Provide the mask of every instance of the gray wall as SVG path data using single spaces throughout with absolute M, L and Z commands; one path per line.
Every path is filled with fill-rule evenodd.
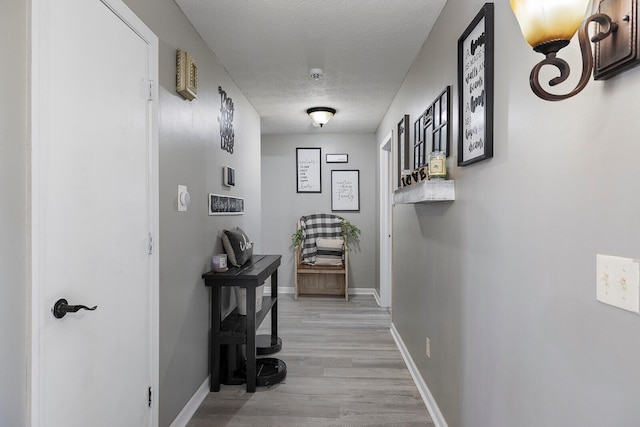
M 210 292 L 203 284 L 200 274 L 210 270 L 211 254 L 223 252 L 219 237 L 221 230 L 240 225 L 256 243 L 256 250 L 260 250 L 261 187 L 260 182 L 260 118 L 192 27 L 173 0 L 127 0 L 128 4 L 160 39 L 160 116 L 159 120 L 160 200 L 160 426 L 168 425 L 184 406 L 208 375 L 209 311 Z M 175 55 L 178 48 L 188 51 L 198 63 L 198 98 L 191 102 L 182 99 L 175 91 L 176 65 Z M 234 153 L 230 154 L 220 148 L 219 126 L 217 119 L 220 115 L 220 97 L 217 86 L 222 87 L 233 100 L 235 107 L 234 117 L 235 143 Z M 237 216 L 207 216 L 207 193 L 227 194 L 245 198 L 245 214 Z M 187 185 L 191 196 L 191 204 L 186 212 L 177 212 L 177 188 L 179 184 Z M 222 185 L 222 169 L 225 165 L 235 167 L 237 184 L 231 191 Z
M 3 35 L 0 39 L 0 49 L 3 53 L 3 61 L 0 83 L 0 91 L 3 95 L 0 102 L 0 300 L 4 303 L 0 314 L 0 400 L 0 424 L 16 426 L 27 425 L 27 369 L 26 362 L 28 330 L 28 299 L 27 224 L 28 211 L 27 202 L 27 160 L 28 134 L 27 130 L 28 58 L 27 30 L 28 4 L 22 0 L 10 0 L 3 2 L 0 15 L 0 27 Z
M 595 301 L 596 253 L 640 258 L 640 236 L 638 191 L 640 146 L 634 127 L 640 106 L 640 68 L 605 82 L 593 82 L 575 98 L 555 103 L 539 100 L 531 91 L 527 80 L 532 66 L 541 59 L 523 39 L 508 2 L 495 2 L 495 158 L 463 168 L 455 166 L 456 147 L 447 165 L 457 188 L 455 202 L 394 206 L 394 257 L 393 320 L 450 426 L 637 426 L 640 413 L 637 398 L 640 387 L 640 317 Z M 457 40 L 482 5 L 483 1 L 449 0 L 377 132 L 380 142 L 403 116 L 410 113 L 412 122 L 447 85 L 453 85 L 453 143 L 457 142 Z M 580 66 L 575 41 L 565 54 L 577 74 Z M 425 336 L 431 339 L 431 360 L 425 357 Z
M 293 287 L 293 249 L 290 235 L 295 232 L 297 220 L 300 216 L 316 213 L 331 213 L 331 170 L 342 169 L 360 169 L 360 212 L 334 212 L 361 228 L 360 244 L 351 247 L 349 284 L 350 288 L 379 288 L 377 279 L 378 273 L 376 258 L 378 232 L 376 215 L 377 209 L 376 176 L 376 147 L 374 134 L 327 134 L 324 129 L 313 135 L 262 135 L 262 241 L 265 252 L 283 254 L 282 265 L 279 271 L 279 287 Z M 320 147 L 322 155 L 322 193 L 305 194 L 296 192 L 296 149 L 300 147 Z M 348 163 L 335 163 L 327 164 L 325 160 L 326 154 L 343 153 L 348 154 Z

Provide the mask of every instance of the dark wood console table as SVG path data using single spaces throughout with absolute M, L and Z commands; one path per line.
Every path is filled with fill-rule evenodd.
M 256 330 L 271 309 L 271 337 L 277 337 L 277 270 L 281 262 L 281 255 L 254 255 L 251 260 L 241 267 L 233 267 L 225 272 L 215 272 L 211 271 L 202 275 L 206 286 L 211 286 L 211 319 L 210 342 L 210 360 L 211 372 L 210 391 L 215 392 L 220 391 L 220 355 L 221 345 L 228 344 L 246 344 L 246 386 L 247 392 L 256 392 Z M 246 288 L 246 316 L 239 315 L 237 308 L 222 321 L 221 316 L 221 290 L 222 286 L 241 287 Z M 271 296 L 263 297 L 262 310 L 256 314 L 256 288 L 264 283 L 271 276 Z

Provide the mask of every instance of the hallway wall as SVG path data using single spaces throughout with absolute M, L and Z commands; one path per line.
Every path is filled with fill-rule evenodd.
M 210 291 L 204 285 L 200 274 L 211 270 L 211 255 L 223 252 L 219 235 L 223 229 L 241 226 L 256 243 L 256 251 L 260 251 L 261 218 L 260 151 L 260 118 L 194 29 L 173 0 L 124 0 L 129 6 L 160 39 L 159 63 L 159 99 L 160 249 L 160 386 L 159 395 L 160 427 L 169 425 L 208 376 L 209 372 L 209 357 Z M 191 102 L 182 99 L 176 92 L 176 52 L 178 48 L 189 52 L 198 63 L 198 98 Z M 235 133 L 235 143 L 233 155 L 221 149 L 219 122 L 221 100 L 217 86 L 222 86 L 235 105 L 233 125 Z M 207 193 L 230 195 L 245 198 L 245 215 L 208 216 Z M 177 212 L 177 188 L 178 184 L 187 185 L 192 201 L 187 212 Z M 236 186 L 230 189 L 222 185 L 222 166 L 230 166 L 236 169 Z M 225 291 L 224 296 L 231 305 L 235 304 L 229 292 Z
M 325 129 L 313 135 L 262 135 L 262 236 L 263 246 L 266 252 L 282 254 L 282 265 L 279 271 L 279 287 L 294 287 L 294 253 L 290 235 L 295 232 L 297 220 L 303 215 L 318 213 L 331 213 L 331 170 L 359 169 L 360 173 L 360 212 L 335 212 L 361 229 L 360 244 L 351 245 L 349 288 L 376 288 L 379 293 L 377 261 L 377 246 L 378 232 L 376 214 L 377 210 L 376 147 L 374 134 L 329 134 Z M 296 168 L 296 148 L 321 147 L 321 161 L 322 193 L 297 193 Z M 348 163 L 326 163 L 326 154 L 348 153 Z
M 3 53 L 2 77 L 0 81 L 0 91 L 3 95 L 0 101 L 0 197 L 2 209 L 0 209 L 0 299 L 3 303 L 0 318 L 0 425 L 25 426 L 28 420 L 27 407 L 27 340 L 30 335 L 29 329 L 28 271 L 30 267 L 27 258 L 28 221 L 29 209 L 27 202 L 27 158 L 29 150 L 28 113 L 29 50 L 28 39 L 28 2 L 21 0 L 8 0 L 3 3 L 0 21 L 3 37 L 0 37 L 0 49 Z
M 449 0 L 377 131 L 379 143 L 406 113 L 411 115 L 411 124 L 447 85 L 452 85 L 452 156 L 447 160 L 450 177 L 455 179 L 456 198 L 454 202 L 394 206 L 394 252 L 393 320 L 450 427 L 562 426 L 637 426 L 640 411 L 636 399 L 640 382 L 640 339 L 640 316 L 595 301 L 596 253 L 640 259 L 640 203 L 638 194 L 640 146 L 634 127 L 639 106 L 640 78 L 640 67 L 605 82 L 591 82 L 582 93 L 571 99 L 554 103 L 540 100 L 530 91 L 528 79 L 531 68 L 542 58 L 525 41 L 507 2 L 495 2 L 495 91 L 494 158 L 466 167 L 457 167 L 457 40 L 484 3 L 479 0 Z M 575 41 L 560 54 L 579 72 L 579 55 Z M 431 359 L 425 356 L 425 337 L 431 339 Z

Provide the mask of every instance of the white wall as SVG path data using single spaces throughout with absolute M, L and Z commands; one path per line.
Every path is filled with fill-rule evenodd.
M 640 413 L 637 399 L 640 370 L 636 355 L 640 354 L 640 316 L 598 303 L 595 297 L 595 265 L 597 252 L 640 259 L 637 184 L 640 180 L 640 147 L 634 127 L 640 107 L 640 68 L 605 82 L 591 82 L 584 92 L 571 99 L 555 103 L 539 100 L 530 90 L 528 80 L 531 67 L 543 57 L 532 51 L 521 35 L 508 2 L 495 2 L 495 91 L 494 158 L 466 167 L 457 167 L 457 40 L 484 3 L 480 1 L 449 0 L 377 132 L 380 142 L 405 114 L 411 114 L 411 123 L 448 84 L 453 86 L 453 155 L 447 163 L 456 187 L 456 202 L 419 205 L 397 205 L 394 209 L 394 273 L 393 320 L 450 426 L 482 427 L 507 426 L 637 426 Z M 565 54 L 578 74 L 580 65 L 575 41 Z M 431 359 L 425 358 L 425 336 L 431 338 Z
M 3 53 L 2 77 L 0 81 L 0 91 L 3 95 L 0 101 L 0 291 L 2 306 L 0 313 L 0 420 L 1 425 L 21 426 L 27 424 L 27 374 L 28 306 L 28 297 L 27 220 L 28 216 L 27 195 L 28 112 L 27 105 L 29 69 L 27 55 L 29 51 L 27 40 L 28 2 L 21 0 L 9 0 L 3 3 L 0 24 L 4 34 L 0 39 L 0 49 Z
M 360 212 L 334 212 L 357 226 L 362 231 L 359 245 L 351 245 L 349 288 L 379 288 L 377 276 L 378 272 L 376 259 L 378 234 L 377 230 L 376 153 L 375 134 L 327 134 L 325 129 L 311 135 L 262 135 L 262 146 L 262 242 L 266 253 L 277 253 L 283 256 L 278 278 L 280 287 L 294 287 L 293 268 L 293 248 L 290 235 L 295 232 L 297 220 L 303 215 L 318 213 L 331 213 L 331 170 L 356 169 L 360 171 Z M 322 193 L 297 193 L 296 176 L 296 148 L 321 147 L 321 157 Z M 344 153 L 348 154 L 348 163 L 325 163 L 326 154 Z

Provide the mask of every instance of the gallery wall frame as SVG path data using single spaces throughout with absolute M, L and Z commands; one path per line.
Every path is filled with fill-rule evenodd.
M 493 120 L 494 98 L 494 3 L 485 3 L 458 40 L 458 87 L 459 123 L 458 150 L 458 166 L 464 166 L 493 157 Z
M 359 181 L 359 170 L 331 170 L 331 211 L 360 211 Z
M 449 129 L 450 107 L 450 85 L 446 87 L 420 116 L 414 123 L 414 134 L 413 157 L 414 159 L 413 170 L 417 170 L 427 165 L 429 154 L 436 151 L 443 152 L 448 158 L 450 151 L 449 147 L 450 133 Z
M 198 80 L 198 70 L 197 63 L 189 53 L 177 48 L 176 57 L 177 68 L 176 73 L 176 91 L 185 99 L 191 101 L 197 98 Z
M 401 178 L 404 171 L 410 169 L 410 161 L 409 157 L 410 149 L 410 116 L 405 114 L 402 119 L 398 122 L 397 129 L 397 178 L 398 188 L 401 187 Z
M 322 193 L 321 166 L 321 148 L 317 148 L 296 148 L 296 169 L 297 175 L 296 179 L 297 187 L 297 193 Z
M 215 215 L 240 215 L 244 214 L 244 198 L 208 193 L 208 214 L 212 216 Z
M 348 154 L 326 154 L 326 163 L 348 163 Z

